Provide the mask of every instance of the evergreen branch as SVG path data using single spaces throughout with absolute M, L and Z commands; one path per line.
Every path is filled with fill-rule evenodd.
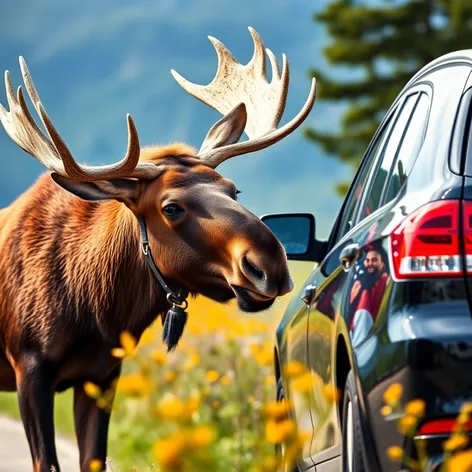
M 362 5 L 348 5 L 344 2 L 335 1 L 328 6 L 325 11 L 314 15 L 315 21 L 319 21 L 326 24 L 331 35 L 336 38 L 355 39 L 359 39 L 367 35 L 379 33 L 384 34 L 386 27 L 391 28 L 401 28 L 410 27 L 423 20 L 426 9 L 425 1 L 413 1 L 400 6 L 384 7 L 373 7 Z

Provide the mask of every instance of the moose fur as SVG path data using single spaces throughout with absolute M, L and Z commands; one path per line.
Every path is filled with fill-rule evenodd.
M 16 95 L 8 71 L 5 76 L 8 111 L 0 105 L 0 122 L 14 142 L 45 165 L 52 173 L 41 176 L 36 183 L 8 207 L 0 211 L 0 390 L 17 390 L 22 419 L 32 455 L 35 472 L 50 472 L 52 466 L 59 471 L 54 439 L 54 392 L 74 388 L 74 418 L 82 472 L 88 472 L 91 459 L 106 459 L 109 413 L 99 407 L 84 391 L 83 382 L 92 381 L 104 390 L 113 390 L 121 370 L 121 361 L 110 354 L 118 346 L 120 333 L 126 329 L 138 340 L 144 330 L 169 309 L 166 293 L 155 278 L 141 250 L 139 220 L 146 223 L 152 257 L 167 284 L 174 292 L 203 295 L 219 302 L 236 299 L 240 308 L 249 313 L 269 308 L 277 298 L 293 289 L 284 248 L 264 223 L 237 202 L 237 189 L 233 183 L 216 172 L 215 168 L 227 159 L 269 147 L 294 131 L 308 115 L 315 101 L 316 91 L 314 78 L 305 105 L 291 121 L 277 128 L 284 111 L 289 79 L 288 63 L 285 56 L 281 72 L 273 54 L 265 48 L 258 34 L 249 27 L 254 43 L 254 56 L 246 66 L 240 66 L 219 40 L 209 37 L 217 50 L 219 65 L 216 77 L 208 86 L 196 86 L 173 71 L 174 78 L 188 92 L 221 113 L 223 117 L 210 128 L 199 151 L 184 144 L 145 148 L 140 147 L 138 133 L 132 118 L 128 115 L 128 148 L 123 160 L 107 166 L 83 166 L 75 160 L 43 107 L 24 59 L 19 57 L 25 87 L 46 131 L 40 129 L 31 115 L 20 86 Z M 270 83 L 265 70 L 266 52 L 273 68 Z M 174 299 L 171 314 L 183 313 L 183 308 Z M 238 143 L 244 131 L 249 139 Z
M 49 471 L 52 464 L 59 470 L 54 446 L 53 393 L 74 387 L 74 413 L 81 457 L 81 470 L 86 471 L 91 458 L 106 458 L 106 441 L 109 415 L 98 407 L 83 391 L 83 383 L 90 380 L 106 390 L 120 374 L 121 361 L 111 356 L 110 351 L 119 344 L 119 334 L 126 329 L 138 339 L 146 328 L 169 307 L 162 289 L 153 276 L 141 253 L 137 218 L 130 208 L 133 204 L 115 200 L 89 201 L 79 198 L 55 183 L 49 174 L 43 174 L 36 183 L 8 207 L 0 210 L 0 359 L 0 390 L 18 390 L 21 412 L 35 462 L 35 471 Z M 179 144 L 157 148 L 143 148 L 140 159 L 157 164 L 166 163 L 166 170 L 156 182 L 141 184 L 158 188 L 175 187 L 189 191 L 195 186 L 223 186 L 234 198 L 235 186 L 195 158 L 193 148 Z M 155 260 L 171 286 L 183 286 L 184 279 L 192 280 L 192 275 L 181 270 L 193 270 L 203 278 L 201 259 L 187 265 L 193 254 L 185 245 L 170 247 L 162 240 L 153 242 Z M 280 254 L 280 247 L 267 229 L 265 253 Z M 256 309 L 262 309 L 272 304 L 272 300 L 256 302 Z M 214 234 L 215 253 L 222 235 Z M 185 288 L 195 294 L 199 288 L 191 284 Z M 263 224 L 259 221 L 252 233 L 260 232 Z M 209 294 L 214 297 L 231 298 L 230 294 Z M 150 198 L 154 193 L 148 188 L 142 197 Z M 157 232 L 165 235 L 168 228 L 162 225 Z M 172 275 L 180 272 L 180 279 L 176 280 Z M 147 202 L 140 202 L 145 212 Z

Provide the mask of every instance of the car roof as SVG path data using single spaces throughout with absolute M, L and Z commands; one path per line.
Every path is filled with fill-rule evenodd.
M 464 63 L 470 65 L 472 68 L 472 49 L 466 49 L 464 50 L 460 50 L 445 54 L 430 62 L 422 68 L 416 73 L 411 78 L 407 83 L 404 88 L 404 90 L 408 88 L 426 75 L 437 69 L 437 68 L 450 66 L 455 65 L 458 63 Z M 400 95 L 404 92 L 402 91 L 399 95 Z

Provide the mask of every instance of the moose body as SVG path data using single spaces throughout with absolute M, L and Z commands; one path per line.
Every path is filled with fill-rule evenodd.
M 43 108 L 23 59 L 20 63 L 27 90 L 47 131 L 45 136 L 32 119 L 20 89 L 15 97 L 8 74 L 6 78 L 9 113 L 0 106 L 0 119 L 10 137 L 21 147 L 44 163 L 53 173 L 40 176 L 37 182 L 8 207 L 0 211 L 0 390 L 18 391 L 20 411 L 31 451 L 35 472 L 49 472 L 52 466 L 59 470 L 54 441 L 54 393 L 72 387 L 74 391 L 74 417 L 82 472 L 88 471 L 91 459 L 106 460 L 109 414 L 86 395 L 82 385 L 88 380 L 105 389 L 113 389 L 121 369 L 121 361 L 110 354 L 118 346 L 120 333 L 126 330 L 138 339 L 160 314 L 164 319 L 169 306 L 168 295 L 144 258 L 138 219 L 145 221 L 154 260 L 168 286 L 185 294 L 201 294 L 221 303 L 236 298 L 241 310 L 255 312 L 269 308 L 276 298 L 290 291 L 292 287 L 283 246 L 260 220 L 237 202 L 237 188 L 213 169 L 229 157 L 267 147 L 291 132 L 303 121 L 314 103 L 314 86 L 304 109 L 293 121 L 279 130 L 275 129 L 283 111 L 288 77 L 285 63 L 274 125 L 255 126 L 243 97 L 231 97 L 227 110 L 209 103 L 225 115 L 209 131 L 200 151 L 183 144 L 141 149 L 133 122 L 128 118 L 128 151 L 124 160 L 110 166 L 84 167 L 75 162 Z M 264 51 L 260 37 L 251 29 L 256 48 L 252 63 L 260 66 Z M 214 43 L 222 65 L 229 64 L 221 43 Z M 193 95 L 201 98 L 179 75 L 178 82 Z M 255 139 L 236 144 L 244 131 Z

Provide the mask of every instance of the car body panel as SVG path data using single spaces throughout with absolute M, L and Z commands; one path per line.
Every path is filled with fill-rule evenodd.
M 279 367 L 292 360 L 300 360 L 327 385 L 337 386 L 338 342 L 345 344 L 350 364 L 355 373 L 366 440 L 366 453 L 371 470 L 393 471 L 399 469 L 385 456 L 388 445 L 412 446 L 396 429 L 396 425 L 380 415 L 384 392 L 391 383 L 400 382 L 404 387 L 404 401 L 421 397 L 428 402 L 427 419 L 457 414 L 462 403 L 472 399 L 472 381 L 463 374 L 472 368 L 472 278 L 467 276 L 399 281 L 392 272 L 389 235 L 412 212 L 429 202 L 464 198 L 472 200 L 472 178 L 460 174 L 472 165 L 471 152 L 463 153 L 464 136 L 471 128 L 463 122 L 471 117 L 464 92 L 472 87 L 472 51 L 462 51 L 440 58 L 414 75 L 391 106 L 367 150 L 333 228 L 326 257 L 313 271 L 287 308 L 277 329 L 276 344 Z M 336 406 L 328 407 L 317 388 L 309 393 L 309 407 L 297 405 L 295 414 L 298 425 L 311 425 L 312 435 L 305 447 L 301 469 L 311 467 L 309 456 L 320 471 L 339 470 L 342 439 L 339 410 Z M 397 169 L 403 154 L 396 152 L 386 170 L 384 186 L 379 185 L 375 195 L 375 179 L 380 175 L 390 141 L 404 122 L 406 127 L 415 126 L 415 134 L 423 139 L 417 149 L 408 148 L 413 158 L 406 158 L 406 167 Z M 343 267 L 339 259 L 342 250 L 351 244 L 359 245 L 359 256 L 349 268 Z M 310 307 L 300 300 L 308 284 L 317 286 Z M 369 279 L 369 251 L 382 261 L 376 268 L 376 278 Z M 397 139 L 402 153 L 407 139 L 404 134 Z M 291 397 L 290 379 L 284 377 L 282 367 L 282 379 Z M 370 194 L 379 201 L 369 211 Z M 419 115 L 424 121 L 424 128 L 418 123 Z
M 277 357 L 280 366 L 286 366 L 292 363 L 299 363 L 308 368 L 307 347 L 306 338 L 308 318 L 308 308 L 301 300 L 302 291 L 297 296 L 293 297 L 285 313 L 290 315 L 283 318 L 278 326 L 276 335 L 277 339 Z M 308 431 L 312 429 L 309 405 L 304 395 L 300 395 L 297 391 L 291 388 L 291 383 L 286 381 L 282 371 L 282 375 L 285 398 L 291 402 L 293 406 L 293 410 L 291 416 L 295 422 L 299 431 Z M 314 466 L 308 442 L 304 444 L 299 460 L 299 466 L 304 470 Z M 286 346 L 290 346 L 289 350 Z

